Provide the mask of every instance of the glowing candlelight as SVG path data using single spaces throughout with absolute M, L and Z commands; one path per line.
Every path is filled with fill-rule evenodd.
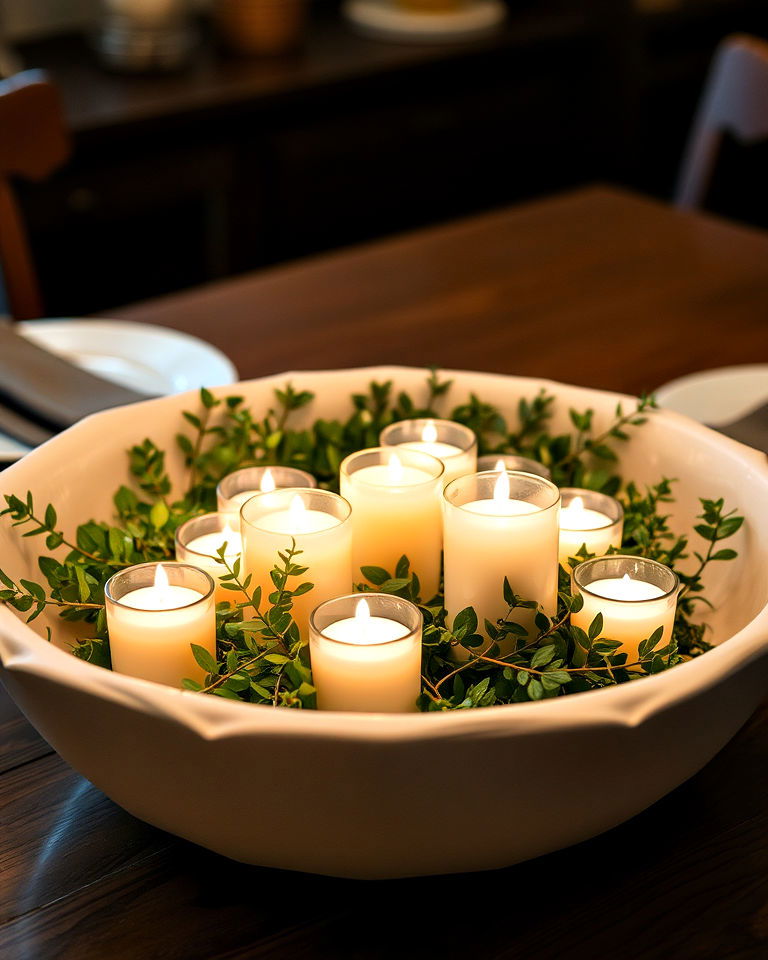
M 562 506 L 560 517 L 559 552 L 559 562 L 567 571 L 569 558 L 576 557 L 583 545 L 588 553 L 598 556 L 606 554 L 611 547 L 618 549 L 621 545 L 623 529 L 623 509 L 620 503 L 612 497 L 584 489 L 572 488 L 562 488 Z
M 433 456 L 406 448 L 403 443 L 395 454 L 389 446 L 361 451 L 346 458 L 341 465 L 341 493 L 352 505 L 353 547 L 353 563 L 355 579 L 363 579 L 359 569 L 364 566 L 379 566 L 393 573 L 401 556 L 406 555 L 411 563 L 411 569 L 420 579 L 422 597 L 426 600 L 434 597 L 439 587 L 442 524 L 439 491 L 442 487 L 443 464 Z
M 192 655 L 191 644 L 202 646 L 215 658 L 216 651 L 214 583 L 206 572 L 186 564 L 177 563 L 159 564 L 147 563 L 128 568 L 111 577 L 105 587 L 106 610 L 112 665 L 115 671 L 173 686 L 180 687 L 184 678 L 203 680 L 204 674 Z
M 242 552 L 242 539 L 240 533 L 233 529 L 234 518 L 227 514 L 209 513 L 192 519 L 180 526 L 176 533 L 176 559 L 193 565 L 209 573 L 216 585 L 216 602 L 234 602 L 239 599 L 236 593 L 225 588 L 219 578 L 227 573 L 225 565 L 219 562 L 218 553 L 224 547 L 226 560 L 230 567 Z
M 321 605 L 313 612 L 310 623 L 310 651 L 319 709 L 394 712 L 415 710 L 420 687 L 421 655 L 421 613 L 414 605 L 390 595 L 368 594 L 337 598 Z
M 290 488 L 316 488 L 317 484 L 315 478 L 310 474 L 298 469 L 276 466 L 242 468 L 224 477 L 217 487 L 217 498 L 218 512 L 232 515 L 236 527 L 239 522 L 239 513 L 243 504 L 258 493 L 273 492 L 277 489 Z
M 474 432 L 467 427 L 452 421 L 429 418 L 422 418 L 393 423 L 381 432 L 380 441 L 383 447 L 394 447 L 426 453 L 439 459 L 444 465 L 443 485 L 460 476 L 475 472 L 476 468 L 477 440 Z
M 277 489 L 255 495 L 243 506 L 241 515 L 245 574 L 252 577 L 251 590 L 261 586 L 264 609 L 268 606 L 268 598 L 275 588 L 270 575 L 273 568 L 279 561 L 278 554 L 287 550 L 293 541 L 301 552 L 294 562 L 309 569 L 306 573 L 288 580 L 288 589 L 295 589 L 301 582 L 311 582 L 315 587 L 308 593 L 293 599 L 292 615 L 303 637 L 307 635 L 309 614 L 317 604 L 332 597 L 347 593 L 352 588 L 352 568 L 351 564 L 352 532 L 349 522 L 350 506 L 344 499 L 331 492 L 316 490 Z
M 455 480 L 445 488 L 444 549 L 445 601 L 449 624 L 464 607 L 474 607 L 482 627 L 486 618 L 492 622 L 506 615 L 508 609 L 503 596 L 503 583 L 506 576 L 516 594 L 537 602 L 547 616 L 553 616 L 556 609 L 558 569 L 557 558 L 559 490 L 547 480 L 532 475 L 505 471 L 486 472 Z M 514 619 L 532 633 L 535 629 L 533 610 L 515 611 Z M 466 657 L 462 648 L 456 648 L 456 656 Z
M 612 555 L 583 562 L 574 568 L 572 575 L 573 592 L 582 594 L 583 608 L 571 615 L 571 622 L 586 632 L 598 613 L 603 617 L 602 637 L 620 642 L 619 652 L 625 652 L 629 663 L 637 660 L 639 643 L 651 635 L 659 627 L 664 627 L 659 647 L 665 646 L 671 638 L 675 615 L 679 582 L 677 576 L 667 567 L 655 561 L 635 556 Z

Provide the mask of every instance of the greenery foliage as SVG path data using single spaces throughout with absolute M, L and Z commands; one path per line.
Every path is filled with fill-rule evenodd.
M 406 556 L 393 571 L 365 566 L 360 573 L 379 591 L 404 597 L 421 606 L 424 618 L 422 710 L 463 709 L 544 699 L 631 681 L 670 668 L 709 649 L 704 626 L 694 620 L 698 604 L 704 603 L 702 575 L 710 564 L 735 559 L 736 552 L 719 544 L 739 531 L 743 518 L 725 510 L 724 500 L 702 499 L 700 521 L 691 533 L 702 545 L 692 549 L 688 537 L 672 533 L 666 511 L 673 498 L 673 481 L 665 478 L 645 490 L 620 478 L 618 449 L 654 410 L 654 399 L 644 396 L 629 412 L 618 406 L 612 423 L 603 432 L 594 432 L 593 411 L 568 411 L 572 430 L 558 435 L 550 430 L 556 399 L 543 392 L 518 402 L 516 423 L 509 425 L 499 410 L 472 394 L 449 415 L 477 432 L 480 453 L 516 453 L 544 462 L 558 485 L 587 487 L 620 497 L 625 511 L 623 552 L 643 555 L 675 568 L 683 585 L 672 642 L 662 645 L 660 628 L 640 645 L 638 660 L 628 663 L 597 617 L 586 632 L 569 624 L 569 613 L 580 608 L 581 599 L 570 594 L 570 575 L 561 568 L 558 612 L 553 620 L 536 613 L 537 636 L 531 637 L 515 619 L 517 611 L 536 607 L 507 581 L 499 585 L 508 609 L 504 619 L 479 625 L 475 611 L 468 607 L 447 624 L 441 596 L 424 602 Z M 243 466 L 279 464 L 308 470 L 329 490 L 337 486 L 339 464 L 351 452 L 377 444 L 381 429 L 395 420 L 440 415 L 438 408 L 452 385 L 431 371 L 421 402 L 387 382 L 370 384 L 368 393 L 352 395 L 350 416 L 344 421 L 319 419 L 305 427 L 293 427 L 293 414 L 312 403 L 313 394 L 288 386 L 275 392 L 274 406 L 258 418 L 237 395 L 219 399 L 203 388 L 198 411 L 183 413 L 186 429 L 175 437 L 189 476 L 184 493 L 174 494 L 163 451 L 147 438 L 128 452 L 132 486 L 121 486 L 114 495 L 115 516 L 111 522 L 92 520 L 79 526 L 73 541 L 66 538 L 52 504 L 39 510 L 30 491 L 24 498 L 7 494 L 1 515 L 23 530 L 22 537 L 42 537 L 48 552 L 37 560 L 45 584 L 21 578 L 18 583 L 0 569 L 0 600 L 34 621 L 47 607 L 56 607 L 61 618 L 82 624 L 82 636 L 73 646 L 74 655 L 101 666 L 110 667 L 103 585 L 117 570 L 137 563 L 173 559 L 175 529 L 189 518 L 215 508 L 215 486 L 225 475 Z M 314 708 L 315 698 L 309 654 L 290 615 L 294 598 L 313 589 L 294 543 L 276 558 L 269 597 L 251 589 L 251 578 L 220 552 L 221 579 L 234 601 L 217 609 L 218 648 L 215 660 L 203 648 L 193 647 L 195 658 L 207 675 L 204 683 L 185 680 L 188 689 L 231 699 L 278 706 Z M 691 555 L 697 563 L 693 572 L 682 573 L 679 565 Z M 582 551 L 572 564 L 590 556 Z M 360 582 L 360 591 L 374 589 Z

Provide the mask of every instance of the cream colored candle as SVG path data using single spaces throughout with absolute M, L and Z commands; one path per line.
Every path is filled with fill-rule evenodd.
M 264 467 L 246 467 L 229 474 L 221 480 L 217 487 L 217 508 L 219 513 L 232 515 L 235 519 L 235 526 L 239 526 L 239 516 L 242 505 L 258 493 L 267 492 L 285 488 L 317 488 L 317 482 L 311 474 L 298 469 L 279 466 L 266 466 Z
M 294 558 L 294 563 L 308 567 L 307 573 L 288 579 L 287 589 L 295 589 L 300 583 L 310 582 L 315 585 L 311 591 L 294 599 L 292 614 L 303 639 L 307 639 L 309 616 L 313 608 L 323 601 L 348 593 L 352 587 L 352 530 L 349 522 L 350 506 L 342 497 L 327 491 L 304 489 L 286 489 L 255 495 L 243 505 L 241 515 L 241 527 L 243 538 L 244 573 L 252 575 L 251 592 L 258 586 L 262 589 L 261 611 L 266 612 L 270 605 L 269 596 L 275 589 L 270 574 L 275 565 L 280 564 L 278 553 L 287 551 L 293 540 L 301 553 Z
M 176 532 L 176 557 L 178 561 L 189 563 L 209 573 L 216 585 L 215 602 L 237 603 L 245 599 L 243 595 L 225 588 L 219 579 L 227 573 L 226 566 L 219 562 L 217 554 L 222 547 L 226 545 L 225 556 L 230 568 L 242 552 L 242 539 L 240 533 L 231 526 L 236 522 L 232 516 L 209 513 L 192 519 L 181 525 Z
M 177 687 L 187 678 L 202 682 L 206 674 L 195 661 L 191 645 L 196 644 L 204 648 L 215 658 L 216 652 L 216 623 L 213 579 L 205 572 L 187 564 L 172 563 L 162 564 L 146 563 L 129 568 L 114 575 L 105 586 L 106 615 L 113 669 L 118 672 Z
M 393 423 L 385 428 L 380 435 L 381 447 L 396 447 L 426 453 L 439 459 L 444 465 L 443 485 L 458 477 L 476 472 L 477 442 L 474 432 L 469 428 L 453 421 L 427 418 L 420 418 Z
M 623 509 L 620 503 L 613 498 L 590 490 L 575 488 L 561 488 L 562 506 L 560 513 L 559 562 L 568 571 L 570 558 L 576 556 L 581 547 L 585 546 L 588 552 L 597 556 L 602 556 L 612 547 L 617 549 L 621 547 L 623 531 Z
M 516 472 L 525 472 L 551 479 L 551 473 L 549 469 L 539 462 L 522 456 L 507 454 L 495 454 L 478 457 L 477 468 L 479 472 L 492 471 L 500 472 L 504 470 Z
M 379 447 L 352 454 L 343 461 L 340 472 L 341 494 L 351 503 L 353 534 L 353 568 L 356 581 L 362 581 L 361 566 L 379 566 L 394 574 L 398 560 L 404 555 L 410 560 L 412 572 L 419 576 L 421 598 L 426 601 L 432 598 L 439 589 L 442 525 L 439 495 L 442 484 L 443 465 L 436 457 L 416 451 Z
M 449 625 L 463 608 L 474 607 L 481 629 L 486 618 L 493 622 L 506 615 L 508 608 L 503 596 L 503 583 L 506 576 L 515 594 L 527 600 L 535 600 L 546 615 L 552 617 L 556 613 L 558 573 L 557 563 L 559 492 L 551 482 L 532 475 L 505 471 L 501 473 L 487 472 L 455 480 L 445 489 L 444 534 L 444 562 L 445 602 Z M 534 610 L 515 610 L 512 618 L 535 635 Z M 467 657 L 466 650 L 457 648 L 457 657 Z
M 613 555 L 587 561 L 574 568 L 572 575 L 573 593 L 579 592 L 583 599 L 583 609 L 571 615 L 571 622 L 586 632 L 599 612 L 603 618 L 602 638 L 620 641 L 619 651 L 627 654 L 627 664 L 637 661 L 639 643 L 652 635 L 657 628 L 664 627 L 659 650 L 671 640 L 675 616 L 679 583 L 677 576 L 667 567 L 655 561 L 632 556 Z
M 314 684 L 317 690 L 318 709 L 326 710 L 386 712 L 414 711 L 420 690 L 422 617 L 418 608 L 402 599 L 384 594 L 359 594 L 335 599 L 323 604 L 313 612 L 310 623 L 310 650 Z

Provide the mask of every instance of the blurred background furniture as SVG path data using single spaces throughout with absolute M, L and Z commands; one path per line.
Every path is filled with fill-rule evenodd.
M 22 216 L 14 195 L 11 178 L 18 177 L 37 182 L 48 176 L 65 162 L 70 153 L 70 143 L 58 94 L 42 72 L 34 70 L 20 73 L 0 83 L 0 229 L 0 262 L 8 310 L 15 319 L 32 319 L 43 315 L 42 298 Z
M 763 0 L 545 0 L 514 0 L 505 25 L 496 33 L 466 44 L 398 44 L 359 37 L 340 15 L 339 0 L 313 0 L 303 46 L 278 57 L 231 55 L 208 19 L 202 21 L 201 42 L 186 70 L 167 76 L 124 76 L 105 73 L 82 31 L 32 39 L 16 46 L 27 64 L 46 68 L 61 93 L 75 148 L 72 162 L 43 184 L 20 185 L 18 191 L 49 311 L 55 315 L 83 315 L 260 267 L 524 200 L 600 178 L 670 199 L 684 143 L 713 52 L 722 37 L 737 30 L 768 36 L 768 7 Z M 742 147 L 726 135 L 707 206 L 721 213 L 768 225 L 768 197 L 763 205 L 753 185 L 764 183 L 761 146 Z
M 684 209 L 699 207 L 704 200 L 714 169 L 723 136 L 727 131 L 744 144 L 768 139 L 768 42 L 747 36 L 734 36 L 725 40 L 717 50 L 684 155 L 675 196 L 676 205 Z

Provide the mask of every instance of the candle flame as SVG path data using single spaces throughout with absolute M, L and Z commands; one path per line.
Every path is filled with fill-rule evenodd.
M 369 604 L 366 599 L 361 598 L 356 605 L 355 614 L 355 618 L 359 625 L 364 626 L 369 621 L 371 616 Z
M 625 573 L 621 579 L 623 584 L 629 584 L 633 582 L 632 579 L 628 573 Z
M 493 499 L 497 501 L 510 500 L 510 485 L 508 472 L 504 471 L 500 472 L 494 486 Z
M 575 496 L 570 503 L 566 509 L 570 509 L 576 511 L 584 511 L 584 503 L 583 498 L 579 496 Z
M 154 587 L 162 589 L 167 589 L 169 586 L 169 582 L 167 574 L 161 563 L 158 563 L 156 570 L 154 581 Z
M 404 472 L 402 462 L 396 453 L 392 453 L 388 461 L 388 472 L 390 482 L 394 484 L 402 482 Z
M 422 442 L 429 443 L 435 443 L 438 438 L 438 434 L 436 426 L 433 421 L 429 421 L 423 428 L 421 438 Z
M 494 466 L 494 470 L 498 472 L 503 472 L 507 469 L 503 459 L 499 458 Z
M 260 482 L 260 492 L 273 492 L 276 488 L 275 480 L 270 469 L 266 468 Z
M 289 506 L 289 514 L 291 525 L 294 527 L 299 528 L 302 524 L 303 519 L 306 512 L 306 508 L 302 498 L 298 493 L 292 499 Z

